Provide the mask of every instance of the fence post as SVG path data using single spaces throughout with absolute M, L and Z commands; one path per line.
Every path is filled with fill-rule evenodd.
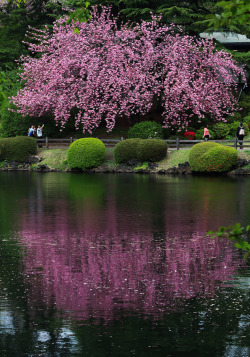
M 73 142 L 73 137 L 70 137 L 70 144 L 74 143 Z
M 237 151 L 237 138 L 235 136 L 234 141 L 234 147 Z
M 46 137 L 46 142 L 45 145 L 47 149 L 48 147 L 48 137 Z
M 177 136 L 176 141 L 176 149 L 179 150 L 180 144 L 180 140 Z

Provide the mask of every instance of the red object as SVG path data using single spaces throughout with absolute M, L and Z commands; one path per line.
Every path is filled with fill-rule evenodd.
M 196 135 L 194 132 L 185 132 L 184 135 L 184 137 L 190 140 L 194 140 Z

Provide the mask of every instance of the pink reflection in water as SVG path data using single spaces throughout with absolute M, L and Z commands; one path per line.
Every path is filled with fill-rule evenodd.
M 64 223 L 60 227 L 51 226 L 49 232 L 47 227 L 39 233 L 31 228 L 20 231 L 20 243 L 25 247 L 24 264 L 24 278 L 28 288 L 29 303 L 31 308 L 42 306 L 50 307 L 55 305 L 59 310 L 68 311 L 80 319 L 87 319 L 91 317 L 108 319 L 113 318 L 122 311 L 132 311 L 148 314 L 159 314 L 172 308 L 177 299 L 189 299 L 193 297 L 209 297 L 214 296 L 218 282 L 228 279 L 243 263 L 237 251 L 226 241 L 218 241 L 196 234 L 176 237 L 168 235 L 156 237 L 152 234 L 128 234 L 110 233 L 79 233 L 71 234 Z

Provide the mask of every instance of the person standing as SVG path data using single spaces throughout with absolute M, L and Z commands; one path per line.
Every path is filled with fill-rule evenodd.
M 210 137 L 209 131 L 207 127 L 207 125 L 205 125 L 204 129 L 204 133 L 203 138 L 205 138 L 205 142 L 206 140 L 207 142 Z
M 28 136 L 30 137 L 34 137 L 35 135 L 35 128 L 33 124 L 29 130 Z
M 42 126 L 38 125 L 37 130 L 37 136 L 38 138 L 42 138 L 43 133 L 42 132 L 44 125 L 44 123 Z
M 242 121 L 239 126 L 237 128 L 236 135 L 238 139 L 240 145 L 240 149 L 243 149 L 243 141 L 245 134 L 245 130 L 243 126 L 243 125 Z

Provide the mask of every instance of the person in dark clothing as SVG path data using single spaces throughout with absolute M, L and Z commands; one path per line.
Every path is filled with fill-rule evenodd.
M 240 145 L 240 149 L 243 149 L 243 141 L 245 134 L 245 132 L 242 121 L 239 126 L 237 128 L 236 135 L 238 139 Z

